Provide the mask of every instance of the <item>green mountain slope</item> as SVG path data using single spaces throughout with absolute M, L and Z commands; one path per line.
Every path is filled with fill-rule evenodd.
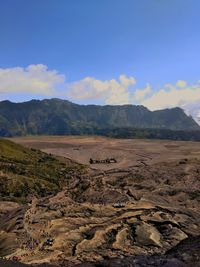
M 26 201 L 29 196 L 44 196 L 58 192 L 64 185 L 67 185 L 69 180 L 72 175 L 79 175 L 85 171 L 85 167 L 60 158 L 55 158 L 38 150 L 29 149 L 5 139 L 0 139 L 0 200 L 9 200 Z
M 125 127 L 158 129 L 183 130 L 200 130 L 200 126 L 190 117 L 186 115 L 182 109 L 178 108 L 168 109 L 152 112 L 142 106 L 135 106 L 131 105 L 115 106 L 77 105 L 66 100 L 53 99 L 42 101 L 34 100 L 22 103 L 14 103 L 7 101 L 0 102 L 0 136 L 38 135 L 44 134 L 47 135 L 90 134 L 96 134 L 100 129 Z

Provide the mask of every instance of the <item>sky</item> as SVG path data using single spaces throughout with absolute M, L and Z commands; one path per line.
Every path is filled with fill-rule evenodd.
M 45 0 L 0 0 L 0 100 L 8 99 L 15 102 L 55 97 L 65 99 L 82 104 L 106 104 L 113 105 L 130 104 L 143 105 L 152 110 L 167 108 L 178 106 L 184 109 L 186 113 L 191 115 L 200 123 L 200 31 L 199 0 Z

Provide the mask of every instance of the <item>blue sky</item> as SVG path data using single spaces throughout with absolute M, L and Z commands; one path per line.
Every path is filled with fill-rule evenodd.
M 196 117 L 200 112 L 200 92 L 199 88 L 200 72 L 200 55 L 199 51 L 200 43 L 200 18 L 199 14 L 200 6 L 200 0 L 50 0 L 0 0 L 0 99 L 10 99 L 14 101 L 21 101 L 33 98 L 55 97 L 68 98 L 78 103 L 123 104 L 127 103 L 138 104 L 144 104 L 151 109 L 157 109 L 179 105 Z M 173 96 L 177 98 L 173 102 Z M 159 106 L 158 102 L 163 102 Z

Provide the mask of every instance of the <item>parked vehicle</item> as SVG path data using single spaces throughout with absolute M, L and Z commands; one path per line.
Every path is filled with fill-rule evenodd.
M 107 158 L 102 160 L 98 160 L 90 158 L 89 163 L 92 164 L 104 164 L 117 163 L 117 160 L 114 158 Z

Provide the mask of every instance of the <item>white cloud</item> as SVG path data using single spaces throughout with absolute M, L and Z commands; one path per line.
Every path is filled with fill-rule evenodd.
M 176 86 L 182 88 L 183 88 L 187 86 L 187 82 L 183 80 L 179 80 L 176 82 Z
M 128 86 L 136 84 L 136 82 L 135 78 L 131 77 L 127 77 L 126 75 L 120 75 L 119 79 L 121 83 L 124 87 L 128 87 Z
M 18 67 L 14 68 L 0 69 L 0 99 L 8 98 L 13 95 L 19 95 L 19 100 L 21 95 L 26 95 L 32 98 L 38 95 L 46 97 L 53 97 L 68 98 L 74 102 L 79 101 L 83 103 L 87 102 L 94 103 L 98 103 L 114 105 L 119 104 L 140 104 L 145 106 L 151 110 L 170 108 L 178 106 L 184 109 L 186 113 L 192 115 L 200 124 L 200 80 L 195 84 L 197 85 L 189 86 L 185 80 L 178 80 L 175 85 L 167 83 L 159 90 L 153 90 L 151 85 L 147 84 L 145 88 L 139 89 L 135 89 L 136 81 L 134 77 L 129 77 L 125 75 L 120 75 L 118 79 L 103 80 L 99 80 L 92 77 L 87 77 L 81 80 L 69 83 L 65 81 L 65 76 L 59 73 L 55 70 L 49 70 L 47 66 L 40 64 L 35 65 L 31 65 L 25 68 Z
M 153 110 L 160 109 L 167 107 L 177 107 L 175 106 L 183 107 L 193 103 L 200 102 L 200 85 L 199 87 L 193 86 L 195 87 L 189 87 L 181 90 L 174 87 L 170 90 L 168 90 L 162 89 L 156 92 L 148 98 L 141 103 L 144 104 L 144 105 Z
M 191 115 L 196 121 L 200 126 L 200 102 L 195 102 L 197 103 L 191 103 L 184 107 L 184 109 L 188 115 Z
M 54 97 L 54 96 L 63 98 L 67 97 L 74 101 L 81 100 L 85 101 L 89 100 L 97 100 L 103 103 L 108 104 L 126 104 L 130 102 L 130 96 L 129 87 L 137 82 L 135 80 L 133 77 L 128 77 L 125 75 L 120 75 L 118 80 L 113 79 L 104 81 L 96 79 L 91 77 L 87 77 L 81 80 L 74 82 L 70 83 L 65 81 L 65 76 L 60 74 L 55 70 L 49 70 L 47 66 L 40 64 L 35 65 L 30 65 L 25 68 L 18 67 L 14 68 L 0 69 L 0 99 L 3 99 L 4 95 L 7 96 L 14 94 L 20 95 L 25 93 L 31 96 L 38 95 L 48 97 Z
M 155 92 L 149 97 L 141 102 L 141 104 L 147 107 L 151 110 L 155 110 L 162 109 L 166 108 L 179 107 L 183 108 L 186 112 L 186 113 L 191 115 L 199 122 L 197 118 L 197 114 L 200 110 L 200 85 L 197 84 L 197 85 L 189 87 L 183 88 L 179 88 L 175 86 L 171 85 L 171 86 L 167 88 L 164 85 L 164 89 L 160 89 L 159 91 Z
M 152 88 L 151 88 L 150 84 L 147 84 L 145 88 L 141 89 L 137 89 L 134 94 L 133 98 L 134 99 L 132 100 L 141 101 L 147 97 L 147 95 L 148 95 L 152 92 Z
M 40 64 L 36 65 L 30 65 L 26 68 L 17 67 L 15 68 L 0 69 L 0 94 L 19 93 L 30 93 L 35 94 L 50 95 L 54 93 L 56 89 L 57 85 L 64 83 L 65 77 L 62 75 L 58 74 L 58 72 L 54 70 L 48 70 L 47 66 Z
M 129 86 L 134 85 L 136 80 L 132 77 L 128 77 L 124 75 L 121 75 L 118 80 L 113 79 L 109 80 L 101 81 L 103 80 L 98 80 L 92 77 L 87 77 L 79 81 L 69 84 L 68 85 L 67 96 L 75 100 L 97 100 L 101 101 L 106 104 L 110 104 L 114 105 L 119 104 L 126 104 L 130 103 L 130 95 Z

